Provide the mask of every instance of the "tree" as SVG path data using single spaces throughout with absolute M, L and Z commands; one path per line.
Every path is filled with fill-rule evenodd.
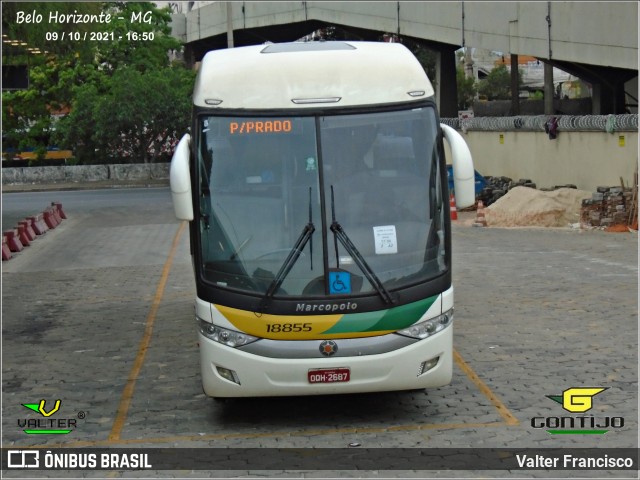
M 72 135 L 77 135 L 84 161 L 89 161 L 89 152 L 96 151 L 85 142 L 93 141 L 94 137 L 86 132 L 88 118 L 96 120 L 98 116 L 90 116 L 89 99 L 95 102 L 112 88 L 111 77 L 122 68 L 131 68 L 142 73 L 170 68 L 168 52 L 181 48 L 180 41 L 170 36 L 170 14 L 168 9 L 160 9 L 150 2 L 113 2 L 108 3 L 38 2 L 28 4 L 28 10 L 16 2 L 3 5 L 3 32 L 49 53 L 45 55 L 31 55 L 29 59 L 29 89 L 3 93 L 3 137 L 5 145 L 38 148 L 42 152 L 55 141 L 64 141 L 64 146 L 74 149 L 78 146 Z M 51 12 L 59 14 L 109 15 L 111 21 L 79 24 L 48 22 Z M 68 38 L 70 32 L 86 32 L 106 32 L 108 41 L 78 41 Z M 80 110 L 71 120 L 64 119 L 56 125 L 52 112 L 77 105 Z M 41 23 L 18 22 L 22 10 L 34 11 L 44 19 Z M 51 136 L 57 128 L 62 131 L 53 140 Z M 9 60 L 4 49 L 3 64 Z M 47 30 L 51 41 L 45 41 Z M 67 33 L 66 40 L 62 39 L 62 32 Z M 54 42 L 50 35 L 59 35 Z
M 67 31 L 71 28 L 67 25 L 49 21 L 49 13 L 56 12 L 60 15 L 75 13 L 82 15 L 100 14 L 101 4 L 83 3 L 36 2 L 25 5 L 17 2 L 4 3 L 2 11 L 3 33 L 7 39 L 19 40 L 20 44 L 3 48 L 2 60 L 4 65 L 27 65 L 29 74 L 29 88 L 25 90 L 3 91 L 2 96 L 3 144 L 7 147 L 22 149 L 34 147 L 41 157 L 50 143 L 50 136 L 53 129 L 53 114 L 71 102 L 73 85 L 87 81 L 90 74 L 95 48 L 90 42 L 63 41 L 60 36 L 63 31 Z M 74 32 L 81 36 L 92 27 L 89 23 L 74 25 Z M 26 22 L 25 15 L 35 12 L 43 17 L 40 23 Z M 34 54 L 32 49 L 38 49 L 42 53 Z
M 94 85 L 83 86 L 78 91 L 70 115 L 61 122 L 58 135 L 63 145 L 76 145 L 76 150 L 84 163 L 89 159 L 99 162 L 130 161 L 147 163 L 168 160 L 176 143 L 188 127 L 191 113 L 191 95 L 195 75 L 193 71 L 178 66 L 141 72 L 132 67 L 125 67 L 117 71 L 109 78 L 104 92 L 100 94 Z
M 20 49 L 26 54 L 26 47 L 34 47 L 57 57 L 78 56 L 85 61 L 91 61 L 95 46 L 92 42 L 63 39 L 60 34 L 72 31 L 78 34 L 80 38 L 84 38 L 84 34 L 101 28 L 101 24 L 87 23 L 70 24 L 63 22 L 50 21 L 50 15 L 59 18 L 69 14 L 86 15 L 100 15 L 102 8 L 102 3 L 82 2 L 4 2 L 2 10 L 3 33 L 8 39 L 19 40 L 27 45 Z M 34 22 L 32 18 L 27 23 L 27 16 L 34 12 L 42 17 L 40 22 Z M 30 63 L 37 64 L 44 58 L 40 55 L 30 55 Z M 3 61 L 9 58 L 13 52 L 7 52 L 6 47 L 3 51 Z
M 95 131 L 94 110 L 100 99 L 100 95 L 97 85 L 88 83 L 76 89 L 70 113 L 58 123 L 53 139 L 62 145 L 73 149 L 76 159 L 83 163 L 99 163 L 106 160 L 106 155 L 98 150 L 95 144 L 94 135 Z
M 482 95 L 486 95 L 489 100 L 502 100 L 511 98 L 510 84 L 511 86 L 510 74 L 506 66 L 503 64 L 494 68 L 486 77 L 478 82 L 478 92 Z
M 170 24 L 171 18 L 170 10 L 166 8 L 160 9 L 152 2 L 109 2 L 104 5 L 104 11 L 112 16 L 112 20 L 107 26 L 107 31 L 112 34 L 112 41 L 102 43 L 97 53 L 97 62 L 106 73 L 112 74 L 123 66 L 131 66 L 142 72 L 151 69 L 167 67 L 169 63 L 168 51 L 181 49 L 181 44 L 176 38 L 172 37 Z
M 463 68 L 460 66 L 456 66 L 456 76 L 458 103 L 458 110 L 467 110 L 472 104 L 477 92 L 475 81 L 474 77 L 467 77 L 464 72 Z

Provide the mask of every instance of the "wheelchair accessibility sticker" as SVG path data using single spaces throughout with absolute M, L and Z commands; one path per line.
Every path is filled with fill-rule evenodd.
M 338 270 L 334 270 L 329 272 L 329 294 L 351 294 L 351 275 L 349 272 Z

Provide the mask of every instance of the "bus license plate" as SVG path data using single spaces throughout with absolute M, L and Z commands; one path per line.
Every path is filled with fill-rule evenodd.
M 332 369 L 313 369 L 308 371 L 308 379 L 309 383 L 325 383 L 348 382 L 350 379 L 350 368 L 334 368 Z

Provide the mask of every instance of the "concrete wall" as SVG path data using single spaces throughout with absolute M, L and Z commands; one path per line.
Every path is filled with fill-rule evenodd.
M 574 184 L 580 189 L 594 192 L 597 186 L 619 186 L 621 176 L 627 184 L 633 184 L 633 177 L 638 165 L 638 132 L 618 132 L 611 134 L 604 132 L 574 132 L 560 131 L 556 139 L 551 141 L 545 132 L 534 132 L 510 131 L 500 132 L 470 131 L 463 135 L 471 151 L 476 170 L 483 175 L 506 176 L 515 179 L 528 178 L 537 184 L 538 188 L 566 184 Z
M 113 181 L 137 181 L 169 179 L 169 164 L 164 162 L 159 164 L 129 164 L 61 166 L 2 168 L 2 185 L 21 184 L 68 183 L 83 183 Z

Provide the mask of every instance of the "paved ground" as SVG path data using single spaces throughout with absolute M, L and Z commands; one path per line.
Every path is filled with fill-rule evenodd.
M 194 291 L 187 234 L 164 203 L 139 211 L 133 206 L 108 206 L 88 214 L 67 211 L 69 219 L 8 262 L 3 262 L 3 380 L 3 447 L 64 445 L 68 447 L 178 447 L 345 448 L 354 443 L 363 448 L 482 448 L 637 447 L 638 282 L 637 235 L 543 229 L 507 229 L 454 226 L 454 280 L 456 288 L 455 347 L 456 365 L 452 385 L 428 391 L 330 397 L 245 399 L 224 403 L 212 402 L 201 393 L 193 310 Z M 546 395 L 559 395 L 569 387 L 608 387 L 595 398 L 590 416 L 624 417 L 624 426 L 603 435 L 553 435 L 531 425 L 531 419 L 570 415 Z M 281 470 L 147 472 L 111 471 L 109 476 L 224 477 L 228 476 L 307 477 L 344 477 L 555 476 L 551 471 L 429 471 L 357 472 L 340 470 L 291 472 L 283 465 Z M 77 418 L 77 428 L 65 438 L 26 435 L 17 424 L 20 419 L 35 418 L 20 404 L 37 402 L 41 399 L 63 401 L 57 418 Z M 7 472 L 5 477 L 48 476 L 70 477 L 68 472 Z M 569 475 L 599 477 L 611 472 L 574 472 Z M 104 472 L 83 472 L 83 476 L 102 477 Z

